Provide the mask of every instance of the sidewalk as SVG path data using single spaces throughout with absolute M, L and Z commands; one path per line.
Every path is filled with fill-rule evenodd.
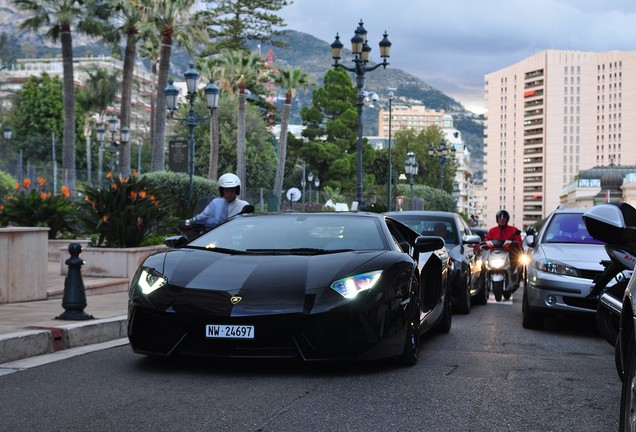
M 87 305 L 83 312 L 94 317 L 94 319 L 79 321 L 60 320 L 55 318 L 65 312 L 62 306 L 62 298 L 65 276 L 60 275 L 59 263 L 49 262 L 47 276 L 47 284 L 48 300 L 5 304 L 0 304 L 0 364 L 62 350 L 126 337 L 127 303 L 127 280 L 112 278 L 83 278 L 87 294 Z M 119 292 L 108 292 L 114 290 Z

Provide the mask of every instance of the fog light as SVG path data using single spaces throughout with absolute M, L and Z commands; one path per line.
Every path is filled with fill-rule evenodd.
M 557 303 L 557 299 L 556 296 L 552 295 L 548 295 L 547 297 L 546 295 L 545 303 L 549 306 L 553 306 Z

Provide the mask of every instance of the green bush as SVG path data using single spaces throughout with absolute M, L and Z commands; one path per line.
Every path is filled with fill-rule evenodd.
M 8 195 L 12 193 L 15 189 L 17 182 L 9 173 L 0 170 L 0 202 Z
M 169 203 L 165 204 L 159 199 L 155 190 L 149 186 L 146 178 L 134 176 L 127 178 L 112 177 L 109 173 L 107 177 L 110 184 L 104 187 L 96 187 L 84 186 L 83 191 L 86 196 L 85 201 L 81 203 L 80 217 L 88 234 L 96 235 L 93 246 L 120 247 L 139 247 L 145 239 L 152 235 L 159 235 L 171 229 L 177 224 L 166 209 L 170 207 Z
M 170 209 L 172 218 L 179 220 L 192 217 L 196 201 L 200 198 L 207 196 L 218 196 L 218 183 L 198 176 L 193 176 L 193 187 L 192 202 L 188 203 L 189 185 L 189 175 L 185 173 L 179 173 L 162 171 L 149 173 L 142 176 L 147 182 L 149 188 L 153 190 L 160 201 L 173 204 Z
M 46 182 L 45 178 L 37 178 L 38 187 L 31 188 L 31 179 L 25 179 L 22 184 L 15 184 L 15 194 L 7 195 L 4 201 L 0 205 L 0 226 L 50 227 L 48 238 L 53 239 L 59 236 L 69 237 L 75 237 L 78 230 L 78 224 L 77 213 L 70 198 L 70 193 L 67 187 L 63 186 L 60 194 L 54 194 L 45 191 Z

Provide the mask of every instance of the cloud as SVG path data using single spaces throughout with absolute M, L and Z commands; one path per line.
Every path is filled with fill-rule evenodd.
M 287 28 L 304 32 L 331 43 L 336 33 L 340 34 L 342 42 L 347 46 L 361 18 L 364 23 L 372 50 L 372 59 L 379 60 L 378 44 L 385 29 L 392 43 L 391 65 L 405 70 L 468 105 L 468 99 L 473 103 L 483 91 L 484 75 L 520 61 L 529 56 L 547 49 L 589 51 L 632 50 L 636 47 L 636 3 L 632 0 L 539 0 L 532 2 L 516 0 L 484 0 L 473 2 L 464 0 L 430 1 L 395 0 L 383 3 L 358 0 L 324 0 L 318 1 L 297 0 L 280 11 L 288 24 Z

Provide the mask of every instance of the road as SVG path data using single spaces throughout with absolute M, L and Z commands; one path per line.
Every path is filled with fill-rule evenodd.
M 0 431 L 75 431 L 178 431 L 185 430 L 236 431 L 606 431 L 617 430 L 620 393 L 620 382 L 613 367 L 613 349 L 597 334 L 593 320 L 549 319 L 545 331 L 529 331 L 521 327 L 520 291 L 513 302 L 489 303 L 485 306 L 472 307 L 470 315 L 455 315 L 450 334 L 427 336 L 423 344 L 419 363 L 413 367 L 402 367 L 389 363 L 333 365 L 307 365 L 285 362 L 219 361 L 184 360 L 171 362 L 153 360 L 132 353 L 128 345 L 91 353 L 0 377 Z

